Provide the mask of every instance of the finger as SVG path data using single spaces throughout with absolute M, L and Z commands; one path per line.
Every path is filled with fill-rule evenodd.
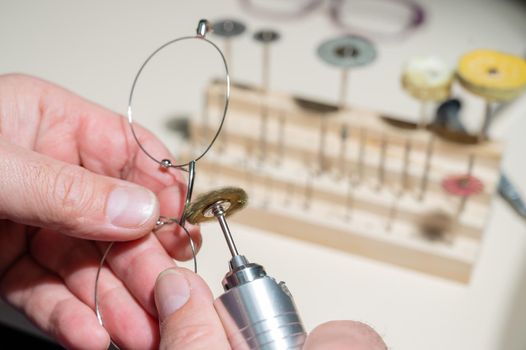
M 0 120 L 3 121 L 1 135 L 11 142 L 66 162 L 81 165 L 93 172 L 113 177 L 122 178 L 139 183 L 155 192 L 182 179 L 179 171 L 162 171 L 156 163 L 143 153 L 134 139 L 127 121 L 124 117 L 86 100 L 54 84 L 32 77 L 21 75 L 0 76 Z M 169 152 L 155 136 L 138 125 L 134 128 L 141 145 L 156 157 L 172 159 Z M 21 128 L 20 120 L 24 121 Z
M 210 349 L 231 349 L 220 320 L 214 308 L 212 295 L 207 285 L 200 277 L 188 270 L 181 268 L 173 268 L 164 271 L 158 277 L 155 288 L 155 299 L 159 314 L 160 321 L 161 341 L 160 349 L 185 349 L 189 350 Z
M 106 331 L 99 324 L 93 311 L 69 292 L 60 279 L 40 267 L 27 256 L 18 261 L 8 273 L 2 279 L 0 285 L 0 293 L 10 304 L 24 312 L 32 322 L 67 348 L 82 349 L 107 349 L 109 342 L 109 337 Z
M 194 245 L 195 252 L 196 256 L 202 245 L 202 238 L 199 227 L 186 223 L 185 228 L 187 229 L 188 233 L 176 223 L 172 223 L 164 226 L 155 232 L 156 235 L 163 246 L 175 260 L 182 261 L 186 261 L 192 259 L 194 254 L 192 250 L 192 246 L 190 240 L 191 239 Z
M 107 262 L 116 276 L 121 280 L 130 292 L 137 300 L 142 307 L 153 316 L 157 316 L 153 294 L 154 287 L 156 279 L 159 273 L 167 268 L 174 267 L 175 263 L 167 253 L 153 234 L 151 234 L 134 241 L 114 244 L 107 256 Z M 98 242 L 99 251 L 103 252 L 107 246 Z
M 304 346 L 303 350 L 338 350 L 342 349 L 363 350 L 387 350 L 387 347 L 380 336 L 369 326 L 361 322 L 349 321 L 332 321 L 323 324 L 314 329 L 309 335 Z
M 164 226 L 155 233 L 161 243 L 168 253 L 176 260 L 183 261 L 193 258 L 192 248 L 187 234 L 180 226 L 174 223 Z M 186 193 L 186 185 L 182 191 L 181 186 L 172 186 L 164 189 L 157 194 L 161 205 L 161 215 L 170 218 L 175 218 L 180 219 L 184 205 Z M 199 227 L 186 223 L 185 225 L 192 240 L 197 254 L 202 243 L 202 239 Z
M 94 294 L 95 279 L 100 259 L 100 254 L 92 242 L 69 237 L 48 231 L 41 231 L 35 235 L 31 242 L 30 251 L 38 263 L 61 277 L 67 287 L 76 297 L 95 311 Z M 99 308 L 105 327 L 119 346 L 128 349 L 155 349 L 158 345 L 158 332 L 157 321 L 150 316 L 138 303 L 122 283 L 108 268 L 102 268 L 99 278 L 98 287 Z
M 6 218 L 16 222 L 53 229 L 66 234 L 82 238 L 98 240 L 130 240 L 144 235 L 154 227 L 159 213 L 159 204 L 154 193 L 147 189 L 128 182 L 104 176 L 97 175 L 81 167 L 59 161 L 11 144 L 0 138 L 0 181 L 2 189 L 0 193 L 0 218 Z

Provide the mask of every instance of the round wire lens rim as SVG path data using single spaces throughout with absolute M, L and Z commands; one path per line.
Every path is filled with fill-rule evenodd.
M 344 3 L 351 0 L 329 0 L 328 12 L 331 22 L 345 33 L 351 34 L 355 34 L 377 40 L 390 40 L 402 38 L 410 34 L 424 24 L 427 18 L 425 8 L 415 0 L 378 0 L 379 2 L 390 3 L 403 8 L 408 11 L 409 15 L 408 20 L 398 28 L 393 30 L 377 30 L 350 23 L 344 23 L 342 16 Z M 316 10 L 325 1 L 321 0 L 314 0 L 306 1 L 295 9 L 291 11 L 282 11 L 263 7 L 251 0 L 240 0 L 241 7 L 247 12 L 257 17 L 274 20 L 293 20 L 302 18 Z
M 136 74 L 129 94 L 127 115 L 129 124 L 134 138 L 143 153 L 162 167 L 183 168 L 187 167 L 192 162 L 198 161 L 200 159 L 208 152 L 215 142 L 219 135 L 223 127 L 228 109 L 230 97 L 230 90 L 231 88 L 230 77 L 226 60 L 220 48 L 214 43 L 203 36 L 195 35 L 197 36 L 186 36 L 171 40 L 162 45 L 150 54 L 146 60 L 145 60 Z M 134 128 L 133 113 L 132 107 L 135 89 L 142 72 L 149 62 L 161 51 L 167 47 L 176 43 L 187 40 L 201 40 L 211 45 L 217 52 L 220 56 L 225 70 L 226 91 L 224 101 L 224 107 L 219 126 L 210 142 L 204 150 L 195 158 L 184 163 L 176 164 L 170 161 L 170 163 L 166 164 L 165 159 L 158 159 L 145 149 L 139 140 Z
M 408 11 L 409 15 L 407 20 L 400 28 L 386 31 L 363 27 L 359 25 L 344 22 L 343 18 L 344 6 L 345 0 L 331 0 L 329 7 L 329 15 L 333 23 L 345 32 L 358 34 L 367 37 L 378 40 L 385 40 L 403 37 L 420 27 L 426 22 L 426 13 L 423 7 L 417 2 L 413 0 L 378 0 L 378 2 L 388 4 L 390 3 L 396 6 L 403 8 Z
M 313 0 L 305 1 L 305 3 L 299 5 L 296 9 L 288 11 L 283 11 L 266 8 L 260 6 L 260 4 L 256 4 L 251 0 L 240 0 L 240 4 L 243 9 L 247 12 L 257 17 L 275 20 L 286 20 L 302 18 L 304 16 L 312 12 L 322 4 L 324 0 Z

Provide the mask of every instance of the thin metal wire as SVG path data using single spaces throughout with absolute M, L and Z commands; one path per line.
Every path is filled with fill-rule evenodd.
M 102 315 L 99 304 L 98 289 L 100 274 L 104 265 L 106 259 L 108 254 L 115 242 L 111 242 L 107 247 L 99 263 L 99 267 L 98 267 L 95 280 L 94 295 L 95 312 L 100 325 L 105 328 L 105 327 Z M 114 349 L 120 349 L 113 341 L 113 340 L 110 336 L 110 346 L 109 350 Z
M 183 168 L 189 165 L 192 161 L 197 161 L 203 157 L 210 149 L 218 137 L 223 127 L 225 120 L 230 98 L 230 76 L 226 59 L 219 47 L 205 37 L 198 34 L 195 36 L 188 36 L 175 39 L 167 42 L 159 47 L 143 62 L 134 79 L 130 93 L 128 103 L 128 111 L 127 109 L 128 120 L 133 136 L 140 148 L 148 157 L 163 167 L 168 168 Z M 164 160 L 158 160 L 145 149 L 139 140 L 133 125 L 132 109 L 132 105 L 135 88 L 139 78 L 143 70 L 153 57 L 163 49 L 170 45 L 183 41 L 193 39 L 202 40 L 212 46 L 219 54 L 223 63 L 225 71 L 226 91 L 223 111 L 220 124 L 213 138 L 204 151 L 194 159 L 186 163 L 178 164 L 173 164 L 170 160 L 167 164 Z
M 186 196 L 184 208 L 179 221 L 180 222 L 180 226 L 184 227 L 185 226 L 186 218 L 186 210 L 190 204 L 195 180 L 195 166 L 196 162 L 197 161 L 193 160 L 189 163 L 189 168 L 188 170 L 189 174 L 187 191 Z
M 196 246 L 189 232 L 185 226 L 181 225 L 180 221 L 179 221 L 175 218 L 168 218 L 161 216 L 158 221 L 156 227 L 153 231 L 157 231 L 166 225 L 172 224 L 174 223 L 176 224 L 183 229 L 185 233 L 189 240 L 189 242 L 192 252 L 193 259 L 194 271 L 196 274 L 198 272 L 197 261 L 196 254 L 197 256 Z
M 94 299 L 96 315 L 98 319 L 100 325 L 104 327 L 104 322 L 100 311 L 98 293 L 98 287 L 100 274 L 104 265 L 107 256 L 109 252 L 114 244 L 114 242 L 111 242 L 107 247 L 100 261 L 95 280 L 95 287 Z

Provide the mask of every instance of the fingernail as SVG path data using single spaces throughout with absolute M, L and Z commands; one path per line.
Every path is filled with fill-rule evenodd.
M 189 300 L 190 294 L 190 287 L 188 282 L 184 275 L 179 272 L 175 269 L 171 268 L 164 271 L 160 274 L 157 280 L 155 290 L 155 299 L 159 314 L 159 318 L 161 322 L 167 317 L 178 310 Z
M 117 187 L 111 192 L 107 201 L 106 210 L 106 214 L 111 223 L 116 226 L 128 228 L 132 228 L 140 226 L 146 222 L 154 213 L 157 201 L 154 194 L 148 190 L 137 186 L 129 186 L 127 187 Z

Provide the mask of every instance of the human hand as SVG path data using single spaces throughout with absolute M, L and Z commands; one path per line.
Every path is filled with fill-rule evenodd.
M 152 349 L 158 346 L 158 322 L 153 297 L 153 289 L 158 273 L 175 265 L 172 259 L 185 260 L 192 257 L 187 236 L 174 225 L 167 225 L 154 234 L 150 233 L 159 215 L 177 218 L 182 210 L 186 186 L 179 172 L 162 169 L 141 152 L 132 137 L 125 118 L 86 101 L 63 89 L 38 79 L 19 75 L 0 76 L 0 295 L 9 303 L 22 311 L 39 327 L 67 348 L 86 349 L 107 349 L 111 336 L 117 344 L 126 349 Z M 100 326 L 94 312 L 94 282 L 100 258 L 108 243 L 100 241 L 117 241 L 107 258 L 108 266 L 102 269 L 99 284 L 99 301 L 106 329 Z M 136 131 L 142 143 L 157 154 L 169 158 L 169 153 L 155 137 L 139 127 Z M 195 227 L 189 231 L 198 247 L 202 241 L 199 231 Z
M 219 317 L 213 305 L 214 301 L 210 290 L 206 284 L 199 276 L 188 270 L 181 268 L 170 268 L 160 273 L 155 286 L 155 300 L 159 315 L 161 336 L 160 349 L 165 350 L 183 349 L 188 350 L 208 349 L 221 350 L 231 349 Z M 360 322 L 348 321 L 332 321 L 316 327 L 309 335 L 302 350 L 339 350 L 343 349 L 358 350 L 386 350 L 387 348 L 380 336 L 370 327 Z

